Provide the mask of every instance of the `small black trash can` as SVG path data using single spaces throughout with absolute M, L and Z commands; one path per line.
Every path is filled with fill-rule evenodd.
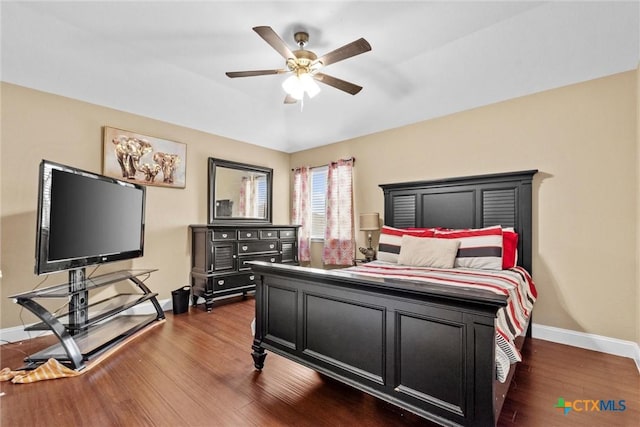
M 190 286 L 185 286 L 176 290 L 172 291 L 172 298 L 173 314 L 180 314 L 188 311 L 189 304 L 190 290 Z

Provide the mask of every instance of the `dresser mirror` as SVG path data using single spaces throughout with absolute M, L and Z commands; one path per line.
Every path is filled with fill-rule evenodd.
M 208 224 L 271 224 L 272 206 L 272 169 L 264 167 L 246 164 L 214 158 L 209 158 L 208 181 Z

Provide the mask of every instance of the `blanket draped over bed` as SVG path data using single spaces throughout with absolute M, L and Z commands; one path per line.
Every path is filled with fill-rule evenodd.
M 421 267 L 411 267 L 380 261 L 376 261 L 359 266 L 346 269 L 356 273 L 373 277 L 386 277 L 399 279 L 423 281 L 470 289 L 483 289 L 508 297 L 507 306 L 498 311 L 496 326 L 496 376 L 500 382 L 505 382 L 511 364 L 521 361 L 521 356 L 514 342 L 516 338 L 524 333 L 537 295 L 537 291 L 529 273 L 522 266 L 507 270 L 478 270 L 457 268 L 453 269 L 441 269 Z

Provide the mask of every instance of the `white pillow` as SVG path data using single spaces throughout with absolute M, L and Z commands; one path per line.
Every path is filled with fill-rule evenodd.
M 460 246 L 460 241 L 452 239 L 442 239 L 423 237 L 416 237 L 408 235 L 403 235 L 402 239 L 400 252 L 398 258 L 398 264 L 437 268 L 453 268 L 459 246 Z

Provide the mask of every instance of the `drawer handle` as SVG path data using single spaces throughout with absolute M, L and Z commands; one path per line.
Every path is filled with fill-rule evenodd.
M 271 237 L 272 235 L 271 231 L 270 233 L 269 231 L 267 234 L 268 237 Z
M 229 235 L 225 233 L 223 234 L 222 235 L 223 238 L 227 238 L 228 236 Z
M 275 258 L 271 258 L 270 261 L 270 262 L 274 263 L 276 259 Z
M 247 251 L 248 250 L 248 246 L 244 245 L 246 246 L 242 246 L 241 248 L 243 251 Z
M 250 277 L 249 275 L 249 280 L 254 280 L 255 278 L 254 274 L 253 276 L 252 274 Z
M 275 245 L 274 244 L 270 244 L 269 247 L 270 249 L 274 249 Z
M 221 286 L 224 285 L 225 281 L 224 280 L 220 280 L 216 283 Z
M 248 237 L 251 237 L 252 235 L 252 233 L 246 233 L 247 238 Z

